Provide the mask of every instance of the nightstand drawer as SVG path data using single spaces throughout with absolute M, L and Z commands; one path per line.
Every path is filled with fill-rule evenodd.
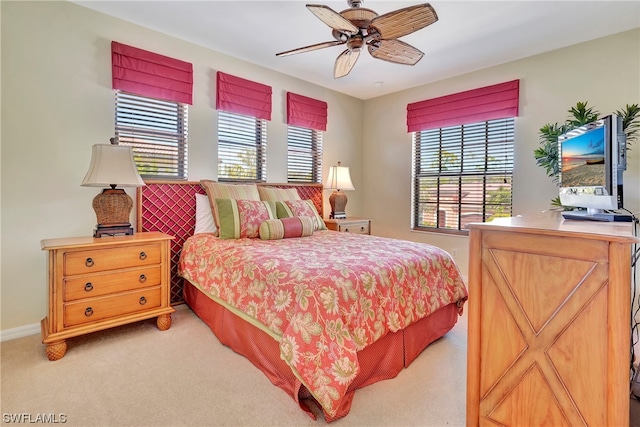
M 338 224 L 338 231 L 343 232 L 349 232 L 363 234 L 370 234 L 369 225 L 369 221 L 361 221 L 363 222 L 358 222 L 342 223 Z
M 147 265 L 160 264 L 161 256 L 161 252 L 160 245 L 153 244 L 151 245 L 140 245 L 117 248 L 103 249 L 96 249 L 73 252 L 68 252 L 64 254 L 64 275 L 66 276 L 99 272 L 131 267 L 137 267 Z
M 330 230 L 341 232 L 346 232 L 360 234 L 364 234 L 371 235 L 371 219 L 366 218 L 362 218 L 352 217 L 353 218 L 339 219 L 326 219 L 324 220 L 327 227 Z
M 73 326 L 85 323 L 93 322 L 105 319 L 156 308 L 161 306 L 161 287 L 155 287 L 116 295 L 83 300 L 64 304 L 64 321 L 65 327 Z
M 146 267 L 117 272 L 82 276 L 64 280 L 64 292 L 63 301 L 71 301 L 86 298 L 91 298 L 113 293 L 160 285 L 161 283 L 161 269 L 159 265 L 157 266 Z

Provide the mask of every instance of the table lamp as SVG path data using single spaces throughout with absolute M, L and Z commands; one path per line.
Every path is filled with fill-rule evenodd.
M 330 219 L 345 219 L 346 215 L 345 208 L 348 200 L 346 195 L 340 190 L 355 190 L 350 177 L 349 167 L 341 166 L 341 162 L 337 162 L 337 166 L 331 166 L 329 172 L 324 188 L 327 189 L 334 189 L 335 191 L 330 195 L 329 200 L 331 208 Z
M 133 204 L 132 198 L 121 188 L 115 187 L 137 187 L 146 185 L 137 171 L 131 147 L 116 144 L 115 138 L 111 138 L 111 144 L 95 144 L 92 148 L 92 155 L 89 169 L 81 185 L 91 187 L 107 187 L 93 199 L 92 205 L 97 217 L 97 226 L 94 232 L 94 237 L 112 236 L 119 234 L 132 235 L 134 232 L 129 220 Z

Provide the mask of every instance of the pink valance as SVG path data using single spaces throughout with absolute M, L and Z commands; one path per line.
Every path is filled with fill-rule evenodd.
M 266 85 L 244 79 L 218 71 L 217 74 L 217 87 L 216 108 L 220 110 L 255 117 L 261 119 L 271 120 L 272 104 L 272 88 Z
M 323 101 L 318 100 L 293 93 L 287 91 L 287 124 L 290 125 L 313 129 L 322 131 L 326 131 L 327 119 L 327 103 Z
M 175 102 L 192 104 L 193 72 L 192 64 L 165 56 L 112 41 L 112 82 L 113 88 L 143 96 Z
M 407 122 L 408 132 L 412 132 L 445 127 L 518 116 L 519 98 L 519 79 L 432 99 L 412 103 L 407 105 Z

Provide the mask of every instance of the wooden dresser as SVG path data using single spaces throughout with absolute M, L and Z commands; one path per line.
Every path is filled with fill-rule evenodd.
M 134 235 L 96 238 L 88 237 L 49 239 L 41 241 L 41 248 L 48 251 L 49 291 L 48 316 L 41 321 L 42 338 L 49 360 L 58 360 L 64 356 L 67 348 L 66 339 L 92 332 L 149 318 L 157 317 L 157 325 L 160 330 L 167 330 L 171 324 L 171 313 L 175 311 L 170 305 L 169 296 L 169 245 L 173 237 L 159 232 L 141 232 Z
M 466 417 L 468 426 L 627 426 L 629 422 L 631 269 L 630 265 L 632 245 L 638 241 L 632 234 L 632 223 L 612 223 L 564 220 L 556 213 L 535 216 L 499 219 L 489 223 L 470 225 L 467 387 Z

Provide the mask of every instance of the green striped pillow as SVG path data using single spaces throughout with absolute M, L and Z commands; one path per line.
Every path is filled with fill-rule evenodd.
M 200 183 L 205 190 L 210 203 L 216 228 L 219 229 L 220 225 L 219 216 L 215 200 L 219 198 L 224 199 L 251 200 L 259 201 L 260 197 L 257 188 L 256 184 L 230 184 L 220 183 L 209 180 L 201 180 Z M 216 229 L 216 236 L 218 232 Z
M 259 237 L 260 229 L 260 225 L 263 221 L 276 218 L 276 213 L 275 202 L 246 200 L 227 199 L 217 198 L 216 204 L 219 214 L 219 238 L 224 239 L 255 238 Z
M 257 187 L 260 198 L 260 200 L 273 201 L 298 200 L 301 200 L 297 190 L 294 188 L 282 188 L 263 186 L 259 186 Z

